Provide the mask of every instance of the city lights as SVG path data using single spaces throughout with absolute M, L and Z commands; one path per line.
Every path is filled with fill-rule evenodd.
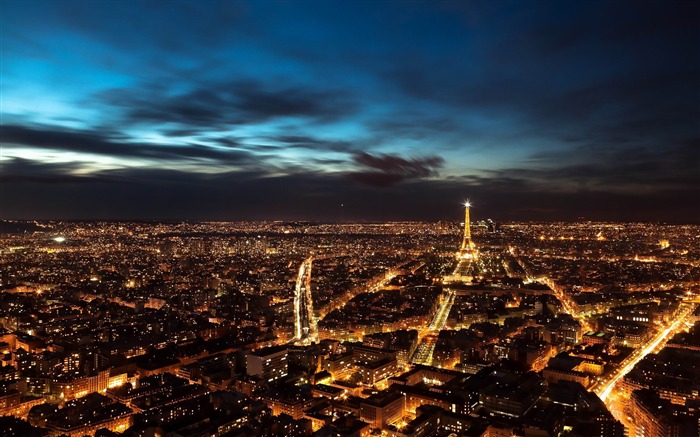
M 633 437 L 700 436 L 700 299 L 699 60 L 700 2 L 470 1 L 143 1 L 2 0 L 0 18 L 1 99 L 0 192 L 0 437 L 285 436 L 435 437 L 444 436 Z
M 493 417 L 516 423 L 529 420 L 525 410 L 549 408 L 544 400 L 559 390 L 575 390 L 569 395 L 598 396 L 603 402 L 596 415 L 616 432 L 637 426 L 627 415 L 644 421 L 642 403 L 662 402 L 640 389 L 651 386 L 640 369 L 671 356 L 693 354 L 700 270 L 697 260 L 697 226 L 596 223 L 500 223 L 472 216 L 465 204 L 465 222 L 313 223 L 266 222 L 160 223 L 118 222 L 51 222 L 35 234 L 6 234 L 0 241 L 0 261 L 4 266 L 1 321 L 5 330 L 0 344 L 13 378 L 21 377 L 29 397 L 8 399 L 5 413 L 31 419 L 38 414 L 37 400 L 59 404 L 47 423 L 51 430 L 74 429 L 89 416 L 97 418 L 88 426 L 124 430 L 165 407 L 145 404 L 150 389 L 160 393 L 171 421 L 208 412 L 221 395 L 204 394 L 234 392 L 244 402 L 262 401 L 273 414 L 266 419 L 246 414 L 241 420 L 273 426 L 283 413 L 297 420 L 361 403 L 353 426 L 368 426 L 384 432 L 392 426 L 408 432 L 430 418 L 420 415 L 420 405 L 431 405 L 451 413 L 451 430 L 475 420 L 491 423 Z M 661 394 L 681 403 L 696 396 L 657 378 Z M 50 252 L 42 232 L 65 235 L 72 243 Z M 652 257 L 665 235 L 674 235 L 672 258 Z M 371 418 L 381 410 L 390 420 L 380 423 Z M 692 369 L 680 374 L 692 384 Z M 319 430 L 327 424 L 319 419 L 311 428 Z M 564 381 L 577 382 L 577 386 L 559 386 Z

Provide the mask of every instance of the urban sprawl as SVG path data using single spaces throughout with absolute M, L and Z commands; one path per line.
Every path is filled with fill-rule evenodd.
M 464 222 L 319 223 L 305 222 L 138 222 L 4 221 L 0 229 L 0 435 L 27 436 L 173 437 L 296 436 L 698 436 L 700 409 L 700 226 L 639 223 L 504 223 L 470 218 L 470 205 L 466 203 Z

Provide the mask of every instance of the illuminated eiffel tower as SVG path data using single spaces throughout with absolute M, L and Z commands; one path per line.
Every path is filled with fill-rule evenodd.
M 464 203 L 465 211 L 464 233 L 460 249 L 456 254 L 459 261 L 458 265 L 455 271 L 455 275 L 464 279 L 471 281 L 474 277 L 478 275 L 479 270 L 477 260 L 478 262 L 478 251 L 471 237 L 470 218 L 470 211 L 471 205 L 469 201 Z
M 465 214 L 464 233 L 462 242 L 458 257 L 462 259 L 471 259 L 477 257 L 477 253 L 476 248 L 471 238 L 470 219 L 470 209 L 471 205 L 468 201 L 464 203 L 465 209 Z
M 470 258 L 474 256 L 475 252 L 475 247 L 473 242 L 471 238 L 470 221 L 470 209 L 471 205 L 468 201 L 464 203 L 465 209 L 465 214 L 464 233 L 459 255 L 462 258 Z

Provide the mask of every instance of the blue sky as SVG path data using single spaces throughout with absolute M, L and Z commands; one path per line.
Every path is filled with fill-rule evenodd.
M 476 205 L 475 214 L 500 219 L 569 219 L 698 221 L 700 190 L 700 7 L 697 2 L 495 1 L 440 2 L 226 1 L 2 1 L 0 86 L 2 93 L 1 218 L 287 219 L 416 219 L 457 218 L 460 201 L 470 196 Z

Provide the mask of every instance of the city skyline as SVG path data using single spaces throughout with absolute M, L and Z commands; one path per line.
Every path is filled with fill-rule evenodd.
M 354 221 L 454 219 L 464 198 L 476 199 L 475 219 L 645 221 L 696 223 L 700 217 L 700 110 L 699 5 L 695 2 L 538 2 L 536 6 L 521 2 L 206 2 L 58 2 L 2 0 L 0 85 L 2 89 L 0 171 L 0 219 L 291 220 Z
M 471 222 L 469 202 L 463 204 L 464 221 L 371 223 L 253 222 L 123 222 L 65 221 L 33 222 L 35 228 L 0 234 L 0 429 L 9 437 L 103 436 L 137 437 L 156 434 L 240 436 L 273 435 L 295 437 L 385 434 L 390 437 L 523 435 L 523 428 L 542 436 L 599 437 L 697 435 L 700 346 L 700 226 L 645 223 Z

